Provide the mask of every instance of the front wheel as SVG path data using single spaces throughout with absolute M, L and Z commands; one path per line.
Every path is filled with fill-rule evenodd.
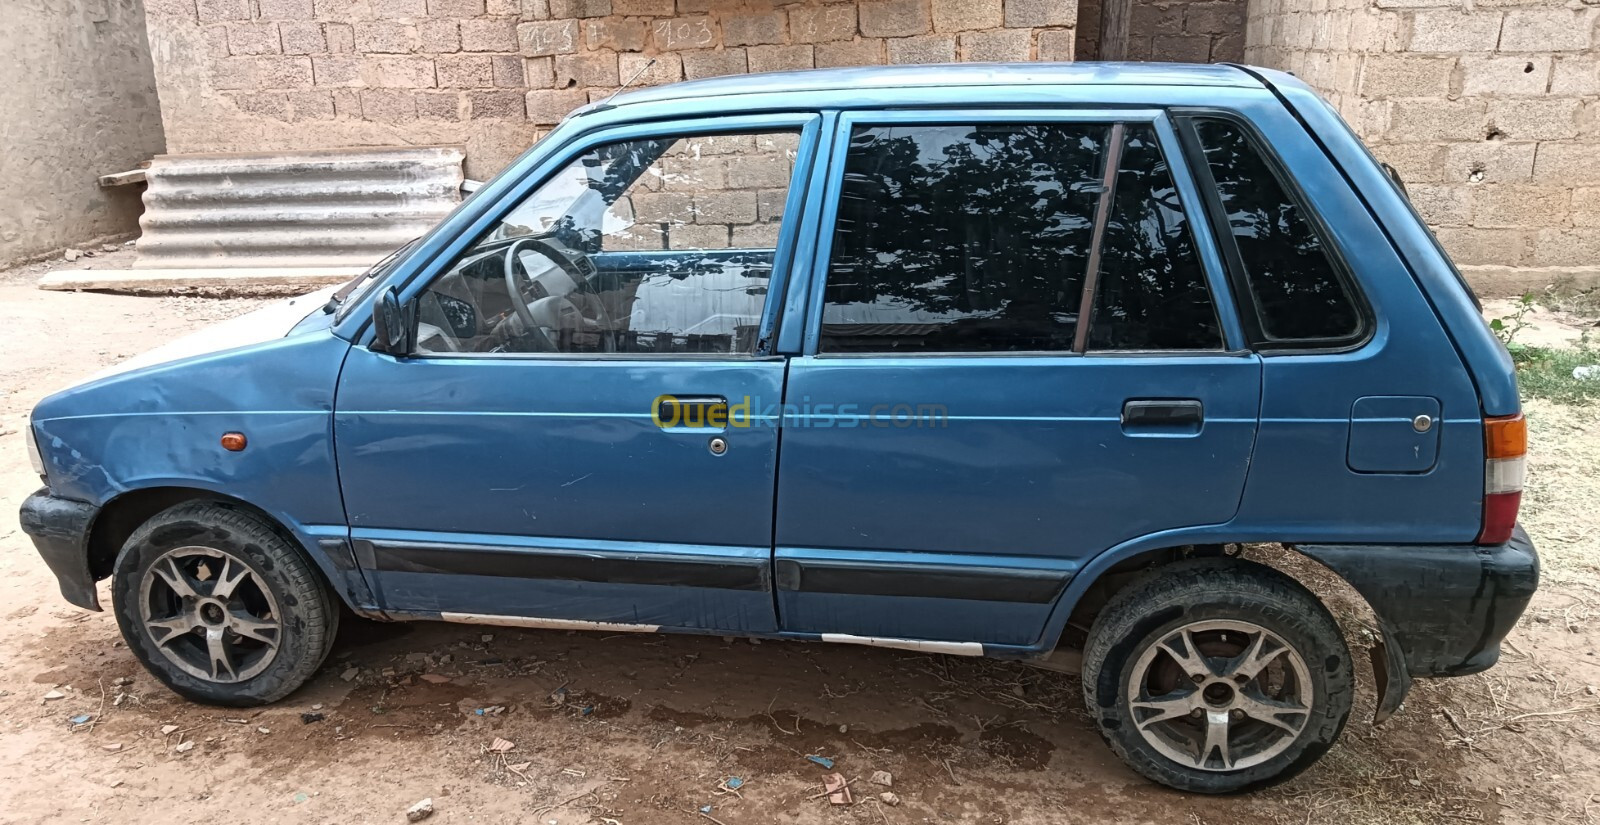
M 1094 623 L 1083 659 L 1086 704 L 1110 747 L 1136 771 L 1157 782 L 1188 792 L 1229 793 L 1264 787 L 1291 778 L 1312 764 L 1337 740 L 1351 709 L 1353 686 L 1351 658 L 1335 620 L 1321 603 L 1294 580 L 1268 567 L 1235 559 L 1202 559 L 1167 565 L 1115 595 Z
M 326 658 L 337 629 L 338 609 L 304 552 L 255 513 L 221 502 L 190 502 L 159 513 L 134 532 L 120 552 L 113 571 L 113 608 L 127 646 L 149 671 L 176 693 L 197 702 L 238 707 L 261 705 L 283 698 L 303 684 Z

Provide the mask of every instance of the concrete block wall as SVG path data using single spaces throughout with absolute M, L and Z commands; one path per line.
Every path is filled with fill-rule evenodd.
M 171 152 L 266 151 L 372 145 L 448 143 L 467 146 L 467 174 L 481 179 L 499 170 L 572 108 L 606 96 L 653 59 L 657 61 L 634 82 L 643 86 L 724 74 L 852 65 L 962 61 L 1072 60 L 1077 14 L 1076 0 L 863 0 L 856 2 L 757 0 L 145 0 L 169 145 Z
M 0 180 L 4 181 L 6 198 L 0 205 L 0 268 L 103 238 L 125 236 L 135 231 L 141 210 L 138 185 L 103 189 L 96 184 L 98 176 L 129 170 L 163 150 L 164 138 L 140 0 L 5 0 L 6 23 L 0 31 L 0 141 Z
M 1251 0 L 1247 30 L 1247 61 L 1292 71 L 1329 98 L 1383 160 L 1393 164 L 1407 184 L 1413 201 L 1469 279 L 1484 293 L 1509 294 L 1551 286 L 1600 285 L 1600 50 L 1600 6 L 1549 0 Z
M 1240 62 L 1244 56 L 1244 34 L 1247 0 L 1134 0 L 1129 21 L 1128 60 L 1171 62 Z M 1080 60 L 1100 59 L 1099 33 L 1103 0 L 1079 0 L 1077 52 Z

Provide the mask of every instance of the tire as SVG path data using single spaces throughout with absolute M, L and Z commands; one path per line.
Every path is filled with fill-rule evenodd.
M 113 609 L 127 646 L 148 670 L 177 694 L 196 702 L 233 707 L 259 706 L 285 698 L 311 677 L 328 655 L 337 631 L 339 607 L 303 550 L 270 522 L 250 511 L 228 503 L 204 501 L 179 504 L 154 516 L 132 534 L 119 553 L 113 572 Z
M 1185 560 L 1162 567 L 1122 589 L 1107 604 L 1092 626 L 1084 654 L 1083 681 L 1086 704 L 1107 744 L 1135 771 L 1154 781 L 1183 791 L 1212 794 L 1242 792 L 1279 784 L 1306 769 L 1336 742 L 1347 720 L 1354 696 L 1351 656 L 1335 620 L 1322 603 L 1298 583 L 1270 567 L 1230 558 Z

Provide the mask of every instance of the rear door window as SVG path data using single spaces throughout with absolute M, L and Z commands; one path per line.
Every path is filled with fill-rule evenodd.
M 1226 250 L 1230 238 L 1236 249 L 1235 264 L 1242 272 L 1245 288 L 1247 327 L 1253 326 L 1257 345 L 1288 347 L 1343 345 L 1356 341 L 1363 333 L 1363 317 L 1347 278 L 1341 272 L 1305 209 L 1286 187 L 1274 164 L 1244 129 L 1227 119 L 1198 117 L 1190 121 L 1214 183 L 1214 190 L 1227 225 L 1222 242 Z
M 870 124 L 851 128 L 825 289 L 819 350 L 824 353 L 919 353 L 1044 352 L 1132 349 L 1219 349 L 1222 345 L 1215 310 L 1172 178 L 1149 124 L 1074 123 Z

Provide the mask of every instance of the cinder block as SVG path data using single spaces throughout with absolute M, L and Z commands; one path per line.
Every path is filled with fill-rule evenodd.
M 197 0 L 197 21 L 202 24 L 207 23 L 250 20 L 250 10 L 246 0 Z
M 757 210 L 758 220 L 764 222 L 775 222 L 781 220 L 784 213 L 789 193 L 787 189 L 768 189 L 759 191 L 757 198 Z
M 912 37 L 889 39 L 887 43 L 888 47 L 888 61 L 892 64 L 923 64 L 953 62 L 956 58 L 956 38 L 951 35 L 924 35 Z
M 1557 98 L 1553 99 L 1495 100 L 1488 104 L 1488 115 L 1498 131 L 1507 139 L 1522 140 L 1554 140 L 1574 138 L 1579 134 L 1578 118 L 1580 110 L 1580 100 L 1575 98 Z
M 619 51 L 642 51 L 645 45 L 648 28 L 646 21 L 614 19 L 589 19 L 586 26 L 586 45 L 592 49 L 604 48 Z
M 753 224 L 751 225 L 738 225 L 731 228 L 731 244 L 733 248 L 750 249 L 776 249 L 781 228 L 778 224 Z
M 359 22 L 354 24 L 355 45 L 360 52 L 368 54 L 402 54 L 414 52 L 420 45 L 420 39 L 416 26 L 387 20 Z
M 612 0 L 549 0 L 550 17 L 555 19 L 604 17 L 613 14 Z
M 462 50 L 472 52 L 507 52 L 516 51 L 518 47 L 517 33 L 514 21 L 508 18 L 486 18 L 482 19 L 464 19 L 460 21 L 460 37 Z M 574 25 L 573 32 L 576 35 L 575 21 L 568 21 Z
M 999 29 L 994 31 L 966 32 L 959 34 L 960 59 L 973 62 L 1022 62 L 1031 59 L 1032 32 L 1025 29 Z
M 245 56 L 278 54 L 282 52 L 277 23 L 236 23 L 228 26 L 228 41 L 230 54 L 236 56 Z
M 196 0 L 145 0 L 144 6 L 147 17 L 170 17 L 179 18 L 191 23 L 198 22 Z
M 1570 190 L 1565 187 L 1506 184 L 1490 184 L 1472 188 L 1473 213 L 1472 224 L 1480 228 L 1559 226 L 1564 223 L 1570 201 Z
M 1152 38 L 1152 59 L 1162 61 L 1193 63 L 1204 63 L 1209 60 L 1210 50 L 1210 37 L 1203 35 L 1166 35 Z
M 1600 227 L 1600 187 L 1580 187 L 1574 189 L 1572 193 L 1571 210 L 1572 221 L 1575 226 L 1582 227 Z
M 348 57 L 313 57 L 312 61 L 314 81 L 315 85 L 322 87 L 359 87 L 363 85 L 361 73 L 362 62 L 360 58 Z
M 524 93 L 497 90 L 495 91 L 474 91 L 467 93 L 469 117 L 476 120 L 484 119 L 505 120 L 523 120 L 526 112 L 525 108 Z
M 694 219 L 697 224 L 721 224 L 726 225 L 755 223 L 757 215 L 757 197 L 755 191 L 735 191 L 703 192 L 694 194 Z
M 1191 34 L 1222 35 L 1241 31 L 1245 24 L 1245 7 L 1243 3 L 1231 2 L 1195 2 L 1181 5 L 1184 11 L 1184 31 Z M 1322 12 L 1327 16 L 1333 12 Z
M 1468 266 L 1491 265 L 1515 266 L 1522 262 L 1527 232 L 1520 229 L 1482 229 L 1474 227 L 1440 227 L 1433 230 L 1455 264 Z
M 1473 184 L 1492 183 L 1529 183 L 1533 175 L 1536 144 L 1529 142 L 1515 142 L 1496 140 L 1470 143 L 1452 144 L 1444 147 L 1444 179 L 1451 182 Z
M 465 54 L 439 56 L 433 60 L 436 68 L 437 84 L 440 88 L 487 88 L 493 86 L 493 67 L 491 59 L 487 55 Z
M 652 57 L 639 54 L 619 54 L 619 72 L 623 83 L 632 80 L 632 86 L 658 85 L 683 80 L 682 58 L 674 53 L 664 53 L 654 56 L 655 63 L 650 64 Z
M 1183 6 L 1162 5 L 1146 2 L 1133 4 L 1128 25 L 1131 36 L 1147 38 L 1159 35 L 1171 35 L 1182 34 L 1184 30 Z
M 632 203 L 634 211 L 634 223 L 639 224 L 666 223 L 688 223 L 694 220 L 694 195 L 687 193 L 665 192 L 640 192 L 632 196 Z
M 1534 234 L 1531 255 L 1528 263 L 1535 266 L 1584 266 L 1593 267 L 1600 258 L 1600 229 L 1585 227 L 1572 229 L 1550 228 L 1541 228 Z
M 1501 27 L 1501 13 L 1497 10 L 1480 9 L 1472 12 L 1453 11 L 1427 11 L 1418 13 L 1412 17 L 1408 47 L 1411 52 L 1488 52 L 1494 50 L 1499 39 Z
M 328 50 L 327 41 L 322 24 L 313 22 L 290 22 L 278 24 L 283 54 L 302 55 L 325 54 Z
M 791 164 L 785 156 L 773 154 L 751 156 L 736 156 L 728 159 L 727 180 L 729 187 L 743 189 L 776 188 L 788 187 L 791 171 Z
M 854 4 L 837 4 L 821 6 L 793 6 L 788 11 L 788 27 L 792 41 L 796 43 L 816 43 L 849 40 L 856 35 L 858 23 L 857 8 Z
M 209 65 L 209 81 L 211 88 L 216 90 L 239 91 L 253 90 L 257 88 L 255 58 L 226 58 L 211 61 Z
M 754 14 L 733 14 L 721 16 L 721 22 L 724 44 L 728 46 L 738 46 L 772 44 L 779 44 L 785 42 L 785 17 L 780 11 Z
M 363 59 L 363 78 L 367 86 L 378 88 L 402 88 L 411 89 L 434 88 L 437 84 L 433 60 L 425 57 L 386 55 L 371 55 Z
M 880 65 L 885 63 L 885 41 L 880 38 L 868 38 L 847 42 L 818 44 L 815 48 L 815 61 L 818 68 L 853 66 Z
M 1539 144 L 1532 175 L 1533 182 L 1548 185 L 1570 185 L 1579 184 L 1600 185 L 1600 143 L 1569 143 L 1547 142 Z
M 932 0 L 931 7 L 934 31 L 941 33 L 992 29 L 1002 27 L 1004 20 L 1004 9 L 1002 0 Z
M 484 0 L 426 0 L 427 14 L 437 17 L 445 17 L 461 19 L 484 15 L 486 11 Z
M 613 13 L 618 15 L 632 16 L 672 17 L 675 13 L 675 0 L 612 0 Z
M 651 41 L 656 49 L 670 51 L 711 48 L 717 45 L 716 23 L 707 15 L 657 20 L 648 23 Z
M 524 23 L 517 26 L 517 32 L 520 43 L 520 51 L 525 56 L 540 56 L 572 53 L 577 51 L 579 42 L 578 21 L 574 19 L 565 19 L 540 22 Z
M 598 50 L 588 52 L 558 56 L 554 58 L 555 83 L 556 87 L 579 86 L 615 86 L 619 85 L 617 53 L 607 50 Z
M 1590 8 L 1575 9 L 1561 8 L 1508 9 L 1500 35 L 1499 50 L 1506 52 L 1529 52 L 1580 51 L 1589 49 L 1593 41 L 1597 10 Z
M 420 119 L 448 121 L 461 121 L 463 117 L 460 94 L 453 92 L 423 92 L 415 95 L 415 103 L 417 114 Z
M 282 92 L 247 92 L 234 94 L 231 98 L 238 109 L 243 112 L 285 122 L 290 118 L 286 94 Z
M 530 89 L 549 89 L 554 87 L 553 57 L 545 57 L 527 58 L 523 60 L 523 73 L 526 86 Z
M 728 226 L 698 225 L 671 225 L 669 230 L 665 248 L 676 250 L 717 249 L 730 248 L 730 234 Z
M 1068 62 L 1075 60 L 1076 40 L 1076 33 L 1072 30 L 1051 30 L 1037 32 L 1037 59 L 1041 61 Z
M 813 46 L 807 45 L 781 46 L 766 45 L 749 47 L 747 51 L 747 59 L 750 72 L 789 71 L 814 68 L 815 62 Z
M 926 0 L 868 0 L 859 7 L 859 25 L 862 35 L 870 37 L 901 37 L 922 34 L 931 31 L 931 20 Z
M 494 86 L 501 88 L 524 88 L 528 86 L 525 77 L 522 60 L 518 55 L 492 55 L 491 59 L 493 80 Z
M 681 53 L 686 79 L 743 74 L 749 70 L 745 48 L 740 48 L 691 51 Z
M 1451 140 L 1465 141 L 1482 139 L 1485 135 L 1488 120 L 1484 103 L 1480 100 L 1409 100 L 1403 103 L 1389 102 L 1385 107 L 1388 125 L 1384 140 L 1395 142 L 1409 142 Z
M 1551 71 L 1551 58 L 1547 55 L 1536 55 L 1525 57 L 1495 57 L 1465 54 L 1461 59 L 1463 81 L 1462 92 L 1467 95 L 1542 95 L 1546 93 Z
M 313 75 L 310 57 L 262 57 L 256 58 L 257 89 L 279 89 L 283 90 L 305 88 L 313 86 Z
M 1359 88 L 1361 96 L 1369 98 L 1402 97 L 1444 97 L 1451 92 L 1451 78 L 1456 65 L 1455 57 L 1437 57 L 1413 55 L 1367 54 L 1361 64 Z
M 1021 28 L 1059 26 L 1075 26 L 1079 7 L 1077 0 L 1004 0 L 1004 23 L 1006 27 Z
M 1600 97 L 1600 59 L 1590 55 L 1580 56 L 1563 55 L 1554 58 L 1550 91 L 1552 95 L 1581 96 Z
M 312 0 L 257 0 L 260 18 L 266 20 L 284 21 L 289 20 L 312 20 L 314 16 L 314 8 Z
M 416 116 L 415 96 L 414 92 L 392 89 L 371 89 L 360 92 L 362 117 L 370 121 L 385 123 L 398 123 L 414 120 Z
M 548 20 L 552 17 L 550 0 L 520 0 L 519 11 L 520 18 L 525 21 Z
M 379 20 L 390 20 L 423 17 L 427 12 L 426 0 L 370 0 L 372 14 Z M 348 10 L 343 14 L 337 15 L 340 19 L 353 20 L 354 10 Z M 319 9 L 319 16 L 334 16 L 325 14 Z M 415 107 L 409 107 L 413 112 Z M 365 102 L 362 107 L 365 111 Z
M 354 30 L 352 25 L 343 23 L 324 23 L 324 33 L 327 38 L 329 52 L 336 54 L 354 54 Z M 336 97 L 335 102 L 337 107 L 338 101 Z
M 300 91 L 288 93 L 287 98 L 290 109 L 291 121 L 301 121 L 332 120 L 336 115 L 332 94 L 326 91 Z
M 1424 219 L 1432 226 L 1466 225 L 1471 222 L 1472 212 L 1468 197 L 1467 187 L 1463 184 L 1418 184 L 1408 185 L 1408 196 Z
M 422 21 L 417 27 L 421 51 L 432 54 L 449 54 L 461 51 L 459 21 L 448 19 Z

